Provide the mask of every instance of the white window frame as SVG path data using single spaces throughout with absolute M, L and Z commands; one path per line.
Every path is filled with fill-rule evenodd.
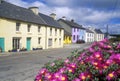
M 38 26 L 38 31 L 40 34 L 41 30 L 41 26 Z
M 29 23 L 27 26 L 27 32 L 31 32 L 31 25 Z
M 13 45 L 13 49 L 20 49 L 20 38 L 16 37 L 13 37 L 12 41 Z
M 41 37 L 38 37 L 38 44 L 41 44 Z
M 52 28 L 50 28 L 50 36 L 52 36 Z
M 20 31 L 20 27 L 21 23 L 17 22 L 16 23 L 16 31 Z
M 48 41 L 48 45 L 49 47 L 52 46 L 52 38 L 49 38 Z

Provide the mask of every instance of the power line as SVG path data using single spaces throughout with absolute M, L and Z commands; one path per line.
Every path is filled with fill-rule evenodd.
M 117 7 L 118 0 L 115 0 L 115 4 L 113 6 L 112 15 L 114 15 L 114 13 Z

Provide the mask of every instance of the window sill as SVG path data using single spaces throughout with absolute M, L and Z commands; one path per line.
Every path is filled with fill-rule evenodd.
M 26 33 L 29 35 L 32 35 L 32 33 L 30 32 Z
M 21 32 L 20 31 L 16 31 L 16 34 L 21 34 Z
M 38 33 L 38 35 L 43 35 L 40 33 Z

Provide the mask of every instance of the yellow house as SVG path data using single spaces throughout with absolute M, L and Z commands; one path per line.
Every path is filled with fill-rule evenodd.
M 64 31 L 64 44 L 71 44 L 72 42 L 71 37 L 72 37 L 70 33 L 66 31 Z
M 5 51 L 17 50 L 17 51 L 25 49 L 27 50 L 38 49 L 42 48 L 43 49 L 54 48 L 58 48 L 63 47 L 63 43 L 64 31 L 62 27 L 57 23 L 57 21 L 52 18 L 53 17 L 55 17 L 55 14 L 51 14 L 51 18 L 50 16 L 49 16 L 39 13 L 38 8 L 39 7 L 31 7 L 28 9 L 17 6 L 2 0 L 0 0 L 0 50 Z

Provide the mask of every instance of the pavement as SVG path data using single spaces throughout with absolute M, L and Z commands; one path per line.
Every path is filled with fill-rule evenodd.
M 56 59 L 61 58 L 65 59 L 66 57 L 70 56 L 72 51 L 76 49 L 81 50 L 89 47 L 91 45 L 88 43 L 84 44 L 74 44 L 64 45 L 64 48 L 47 49 L 43 50 L 30 51 L 22 52 L 12 52 L 0 53 L 0 81 L 34 81 L 35 76 L 44 65 L 45 63 L 53 61 Z

